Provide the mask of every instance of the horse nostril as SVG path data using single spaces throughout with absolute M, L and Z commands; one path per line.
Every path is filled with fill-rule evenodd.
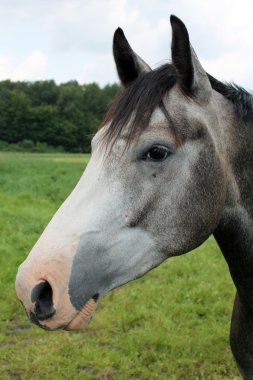
M 36 303 L 35 304 L 35 314 L 38 320 L 42 321 L 50 318 L 54 315 L 56 311 L 53 306 L 53 301 L 52 297 L 53 293 L 52 289 L 50 285 L 47 281 L 43 281 L 45 282 L 41 282 L 34 287 L 32 291 L 31 297 L 31 301 Z

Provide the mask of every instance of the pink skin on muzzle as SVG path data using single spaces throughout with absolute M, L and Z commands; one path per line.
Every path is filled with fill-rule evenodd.
M 52 306 L 54 310 L 54 314 L 45 320 L 40 320 L 35 317 L 39 325 L 46 329 L 52 330 L 62 328 L 69 330 L 73 330 L 79 328 L 90 320 L 94 311 L 97 303 L 92 299 L 86 303 L 81 311 L 75 309 L 71 303 L 68 292 L 68 281 L 65 280 L 70 278 L 70 273 L 74 254 L 76 251 L 76 243 L 72 243 L 69 250 L 62 247 L 60 251 L 56 248 L 50 250 L 50 254 L 47 254 L 48 244 L 43 243 L 43 237 L 37 243 L 25 261 L 20 265 L 16 280 L 16 292 L 25 309 L 28 316 L 34 320 L 36 313 L 36 300 L 33 299 L 33 291 L 40 283 L 47 283 L 52 292 Z

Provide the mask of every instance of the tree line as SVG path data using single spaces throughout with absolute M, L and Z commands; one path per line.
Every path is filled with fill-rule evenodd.
M 30 82 L 13 82 L 9 80 L 0 82 L 0 140 L 2 144 L 16 144 L 24 142 L 32 144 L 43 143 L 55 148 L 60 147 L 67 151 L 74 152 L 89 152 L 91 140 L 97 129 L 108 107 L 119 88 L 119 84 L 107 85 L 101 89 L 96 83 L 86 84 L 82 85 L 75 81 L 70 81 L 66 83 L 57 85 L 53 80 Z

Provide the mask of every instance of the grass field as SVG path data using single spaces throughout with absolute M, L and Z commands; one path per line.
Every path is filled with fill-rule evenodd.
M 74 186 L 81 174 L 89 157 L 78 155 L 52 155 L 0 153 L 0 313 L 0 379 L 54 380 L 63 379 L 126 380 L 130 379 L 143 380 L 163 379 L 176 380 L 225 379 L 234 380 L 239 378 L 229 347 L 229 327 L 234 291 L 224 259 L 212 238 L 201 247 L 188 255 L 171 259 L 142 278 L 108 294 L 99 304 L 92 323 L 82 331 L 73 333 L 62 331 L 46 332 L 29 323 L 20 304 L 15 297 L 14 282 L 17 269 L 56 210 Z

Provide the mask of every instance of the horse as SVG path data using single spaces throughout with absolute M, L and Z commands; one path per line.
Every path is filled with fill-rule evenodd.
M 253 204 L 252 200 L 253 178 L 253 97 L 246 90 L 234 84 L 226 84 L 217 80 L 204 70 L 190 42 L 187 28 L 180 19 L 173 15 L 170 19 L 172 30 L 171 54 L 172 61 L 152 70 L 146 62 L 133 51 L 120 27 L 116 30 L 113 40 L 113 53 L 122 90 L 113 102 L 92 142 L 92 155 L 85 171 L 74 189 L 53 217 L 26 259 L 19 268 L 16 280 L 16 293 L 32 322 L 47 330 L 65 329 L 74 330 L 89 322 L 101 297 L 111 290 L 140 277 L 170 257 L 184 254 L 197 247 L 213 234 L 227 262 L 236 290 L 231 323 L 230 346 L 241 374 L 245 380 L 253 379 Z

